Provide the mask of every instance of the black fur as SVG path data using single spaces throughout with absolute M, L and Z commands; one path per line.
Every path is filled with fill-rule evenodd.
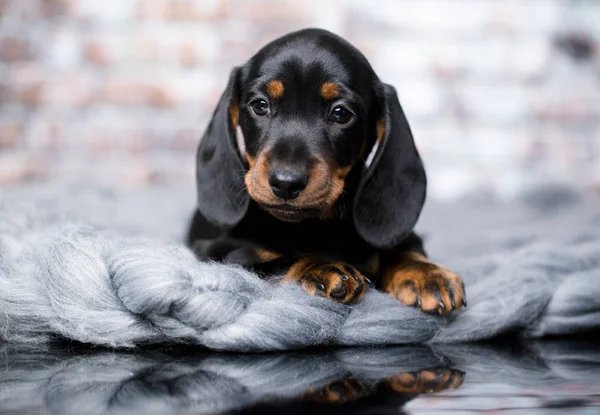
M 198 149 L 197 162 L 198 206 L 188 236 L 188 243 L 200 258 L 242 263 L 246 266 L 255 266 L 252 247 L 260 247 L 283 255 L 276 263 L 284 267 L 299 257 L 310 255 L 349 263 L 359 267 L 376 252 L 405 245 L 422 252 L 421 241 L 412 232 L 425 200 L 426 176 L 407 121 L 394 88 L 381 82 L 363 55 L 343 39 L 324 30 L 308 29 L 289 34 L 265 46 L 242 67 L 233 69 L 230 80 Z M 351 167 L 342 192 L 326 219 L 315 214 L 297 222 L 283 222 L 250 197 L 243 182 L 250 165 L 238 148 L 230 109 L 239 109 L 239 121 L 248 157 L 256 157 L 266 145 L 271 149 L 270 167 L 282 165 L 310 171 L 315 156 L 338 168 Z M 343 87 L 343 93 L 335 102 L 350 108 L 356 117 L 346 125 L 332 123 L 327 117 L 333 104 L 322 99 L 318 88 L 325 82 L 332 82 Z M 273 79 L 281 80 L 285 88 L 281 101 L 270 102 L 270 117 L 258 117 L 251 112 L 250 103 L 257 99 L 269 100 L 264 84 Z M 365 159 L 377 142 L 377 121 L 384 118 L 385 132 L 369 167 L 365 167 Z
M 232 101 L 237 100 L 236 96 L 239 89 L 238 78 L 239 69 L 235 68 L 232 72 L 226 89 L 221 98 L 197 152 L 197 182 L 198 208 L 202 215 L 222 227 L 230 227 L 236 225 L 243 217 L 247 209 L 249 201 L 244 189 L 244 183 L 239 178 L 243 173 L 244 167 L 237 153 L 236 145 L 233 140 L 234 134 L 234 128 L 229 121 L 229 108 Z

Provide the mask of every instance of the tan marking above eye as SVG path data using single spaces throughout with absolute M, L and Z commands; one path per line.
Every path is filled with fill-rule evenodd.
M 284 86 L 281 80 L 272 80 L 266 84 L 267 93 L 271 99 L 277 99 L 281 98 L 284 92 Z
M 320 93 L 324 100 L 330 100 L 338 97 L 339 95 L 339 86 L 332 82 L 326 82 L 321 85 Z

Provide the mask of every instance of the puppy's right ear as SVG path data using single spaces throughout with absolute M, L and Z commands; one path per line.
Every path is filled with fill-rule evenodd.
M 231 73 L 227 87 L 220 100 L 197 151 L 197 165 L 196 169 L 198 209 L 210 222 L 221 227 L 228 228 L 235 226 L 244 216 L 250 203 L 243 179 L 244 175 L 244 167 L 236 143 L 236 129 L 238 125 L 239 109 L 239 84 L 240 68 L 234 68 Z

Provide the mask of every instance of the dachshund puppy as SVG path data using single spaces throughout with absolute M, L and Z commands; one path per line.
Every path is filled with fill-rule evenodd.
M 343 303 L 355 303 L 365 293 L 370 281 L 405 304 L 441 315 L 466 305 L 464 283 L 454 273 L 427 260 L 420 238 L 412 231 L 424 204 L 426 189 L 426 175 L 408 124 L 394 88 L 380 81 L 363 54 L 340 37 L 321 29 L 306 29 L 286 35 L 266 45 L 243 66 L 234 69 L 197 151 L 197 175 L 198 205 L 188 236 L 188 244 L 199 258 L 240 264 L 265 275 L 285 274 L 284 282 L 298 282 L 310 295 L 321 295 Z

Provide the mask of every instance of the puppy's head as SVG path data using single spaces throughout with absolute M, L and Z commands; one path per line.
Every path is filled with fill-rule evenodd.
M 393 88 L 380 82 L 365 57 L 354 47 L 334 34 L 319 29 L 308 29 L 284 36 L 265 46 L 242 67 L 233 70 L 227 87 L 199 147 L 197 158 L 197 173 L 199 209 L 211 221 L 223 227 L 233 227 L 244 216 L 251 198 L 274 217 L 287 222 L 298 222 L 308 218 L 328 218 L 342 193 L 349 192 L 353 199 L 352 213 L 357 230 L 366 241 L 376 246 L 390 246 L 402 239 L 413 227 L 422 207 L 425 193 L 425 174 L 407 123 Z M 346 180 L 353 170 L 364 177 L 350 188 Z

